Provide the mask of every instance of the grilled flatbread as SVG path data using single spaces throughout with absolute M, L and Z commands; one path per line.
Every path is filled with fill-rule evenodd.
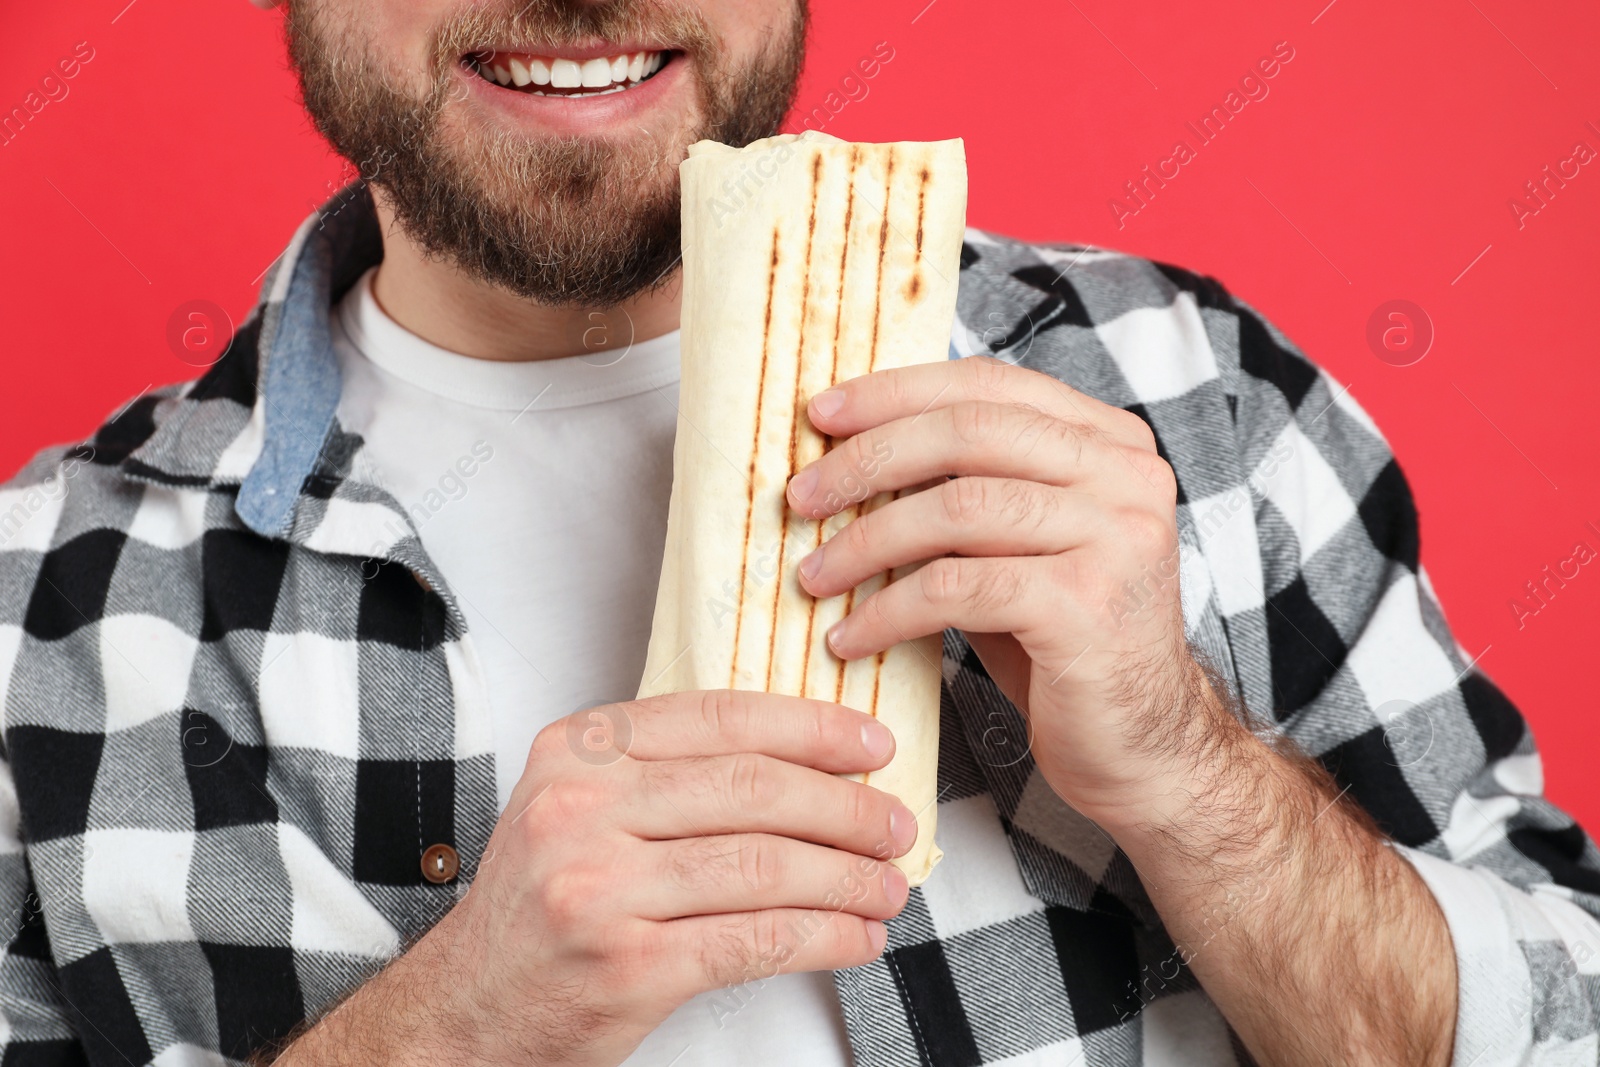
M 834 383 L 872 371 L 946 359 L 954 311 L 967 194 L 963 142 L 858 144 L 811 132 L 769 138 L 739 149 L 704 140 L 691 147 L 681 171 L 683 239 L 682 373 L 667 540 L 641 696 L 710 688 L 752 689 L 835 701 L 869 712 L 892 729 L 897 753 L 887 768 L 854 777 L 899 797 L 919 818 L 919 841 L 897 863 L 914 886 L 922 882 L 942 855 L 935 842 L 941 647 L 937 635 L 902 643 L 874 657 L 844 664 L 824 644 L 826 629 L 886 582 L 881 575 L 842 596 L 816 600 L 798 585 L 797 562 L 862 512 L 884 505 L 892 495 L 867 493 L 879 465 L 893 464 L 892 444 L 831 490 L 853 505 L 824 523 L 791 514 L 784 499 L 787 480 L 833 445 L 811 427 L 804 411 L 809 398 Z

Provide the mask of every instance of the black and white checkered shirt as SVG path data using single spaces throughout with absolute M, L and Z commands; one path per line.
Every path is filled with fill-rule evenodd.
M 0 766 L 0 913 L 11 935 L 0 962 L 0 1065 L 237 1062 L 363 981 L 449 908 L 471 877 L 497 815 L 489 707 L 463 615 L 399 503 L 359 475 L 361 441 L 336 423 L 340 381 L 329 338 L 329 308 L 383 252 L 369 197 L 345 192 L 300 228 L 225 354 L 201 379 L 139 397 L 83 444 L 43 452 L 0 492 L 0 671 L 5 759 Z M 1418 561 L 1417 518 L 1405 480 L 1376 428 L 1351 397 L 1254 312 L 1205 276 L 1095 249 L 1031 246 L 971 231 L 963 255 L 952 358 L 990 351 L 1144 416 L 1181 482 L 1182 592 L 1189 640 L 1220 667 L 1262 729 L 1281 730 L 1323 761 L 1418 867 L 1449 918 L 1461 980 L 1456 1064 L 1594 1064 L 1600 1052 L 1600 856 L 1582 831 L 1543 798 L 1539 756 L 1519 714 L 1456 646 Z M 946 859 L 894 922 L 881 960 L 836 976 L 855 1062 L 863 1066 L 1247 1064 L 1241 1047 L 1174 949 L 1125 856 L 1046 786 L 1027 754 L 1025 727 L 957 632 L 946 636 L 939 828 Z M 462 874 L 444 886 L 423 879 L 418 856 L 437 843 L 459 851 Z

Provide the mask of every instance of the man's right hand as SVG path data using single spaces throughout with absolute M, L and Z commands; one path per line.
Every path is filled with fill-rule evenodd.
M 778 973 L 855 967 L 877 958 L 886 940 L 882 920 L 897 915 L 909 895 L 905 876 L 885 860 L 906 853 L 917 835 L 914 814 L 882 791 L 835 775 L 879 769 L 888 763 L 894 743 L 887 729 L 865 714 L 830 703 L 741 690 L 669 695 L 579 712 L 625 725 L 626 750 L 603 758 L 571 739 L 582 732 L 562 719 L 541 731 L 471 885 L 459 904 L 413 947 L 285 1051 L 279 1065 L 449 1062 L 463 1064 L 615 1065 L 672 1011 L 697 993 Z

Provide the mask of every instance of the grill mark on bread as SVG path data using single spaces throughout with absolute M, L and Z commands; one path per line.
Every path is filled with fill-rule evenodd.
M 909 302 L 915 302 L 920 294 L 921 286 L 920 272 L 925 234 L 925 209 L 926 195 L 931 175 L 926 165 L 919 169 L 919 182 L 915 244 L 915 258 L 912 277 L 908 285 L 907 297 Z M 883 670 L 887 649 L 877 652 L 872 701 L 872 715 L 876 717 Z M 886 577 L 886 584 L 899 576 L 892 569 Z M 897 489 L 893 494 L 893 499 L 900 499 L 900 493 Z M 887 221 L 887 201 L 884 215 Z
M 859 146 L 853 145 L 851 149 L 847 185 L 847 201 L 844 222 L 844 242 L 841 252 L 839 273 L 838 296 L 833 334 L 832 366 L 830 373 L 830 385 L 837 384 L 839 343 L 845 289 L 844 285 L 850 247 L 850 239 L 854 202 L 854 181 L 858 166 L 860 153 Z
M 922 256 L 924 236 L 925 198 L 931 174 L 925 165 L 920 171 L 919 179 L 918 209 L 916 235 L 916 252 L 919 262 Z
M 736 613 L 736 622 L 729 688 L 735 688 L 748 566 L 748 557 L 754 506 L 756 469 L 759 454 L 764 393 L 769 362 L 770 335 L 776 272 L 779 261 L 780 229 L 775 226 L 769 271 L 763 332 L 761 365 L 758 387 L 754 441 L 749 465 L 747 507 Z
M 878 274 L 874 281 L 874 298 L 872 302 L 872 344 L 867 351 L 867 374 L 878 369 L 878 325 L 883 319 L 883 256 L 890 245 L 890 198 L 894 193 L 894 149 L 890 149 L 890 157 L 883 170 L 883 221 L 878 223 Z M 883 672 L 883 656 L 879 653 L 872 678 L 872 718 L 878 718 L 878 675 Z M 834 704 L 845 703 L 845 669 L 838 670 L 838 696 Z M 856 589 L 845 593 L 845 615 L 849 615 L 856 605 Z M 867 514 L 866 501 L 859 506 L 851 508 L 851 523 Z
M 803 278 L 796 365 L 796 383 L 790 416 L 791 420 L 787 471 L 784 481 L 784 488 L 795 473 L 799 435 L 806 334 L 810 288 L 810 271 L 822 161 L 820 153 L 813 158 L 810 210 L 803 265 Z M 770 633 L 765 689 L 771 691 L 779 613 L 782 597 L 787 530 L 786 516 L 788 511 L 786 493 L 779 496 L 779 550 L 775 575 L 772 617 L 773 623 Z M 804 666 L 799 694 L 804 695 Z
M 919 183 L 915 248 L 916 257 L 913 266 L 913 273 L 908 285 L 906 294 L 908 302 L 915 303 L 919 298 L 922 286 L 921 269 L 924 239 L 925 219 L 925 203 L 927 190 L 930 179 L 930 172 L 924 165 L 919 172 Z
M 883 271 L 889 227 L 889 211 L 893 177 L 895 166 L 895 154 L 891 147 L 887 158 L 884 201 L 879 233 L 873 321 L 869 361 L 869 373 L 876 370 L 876 364 L 883 295 Z
M 841 251 L 835 315 L 832 338 L 831 367 L 828 380 L 830 386 L 837 384 L 839 344 L 845 290 L 844 285 L 850 247 L 850 238 L 854 199 L 854 181 L 860 154 L 859 145 L 851 145 L 847 178 L 847 198 L 844 222 L 844 237 Z M 812 598 L 809 606 L 802 668 L 801 695 L 805 694 L 815 629 L 816 598 Z M 813 550 L 821 546 L 824 520 L 817 520 Z M 833 443 L 831 437 L 823 441 L 824 454 L 832 450 Z M 841 660 L 839 675 L 839 691 L 842 692 L 843 664 Z

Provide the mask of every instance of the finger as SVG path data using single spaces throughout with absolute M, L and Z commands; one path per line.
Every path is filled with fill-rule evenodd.
M 647 874 L 623 888 L 623 904 L 630 914 L 661 920 L 690 916 L 786 907 L 839 909 L 868 918 L 888 919 L 901 912 L 909 892 L 906 876 L 889 863 L 856 854 L 769 834 L 736 834 L 646 843 L 642 857 Z
M 711 690 L 653 697 L 612 706 L 625 719 L 632 736 L 625 753 L 637 760 L 668 760 L 751 752 L 832 773 L 854 773 L 881 768 L 889 762 L 894 750 L 894 739 L 885 726 L 867 714 L 831 702 L 740 690 Z
M 1023 640 L 1041 624 L 1048 621 L 1057 632 L 1077 630 L 1074 607 L 1068 597 L 1058 595 L 1048 601 L 1048 569 L 1062 557 L 1005 557 L 983 558 L 942 557 L 874 593 L 828 631 L 827 644 L 842 659 L 855 659 L 874 654 L 899 642 L 953 628 L 982 633 L 1013 633 Z
M 1056 553 L 1080 546 L 1107 528 L 1100 500 L 1079 491 L 1014 479 L 963 477 L 890 502 L 859 517 L 799 562 L 800 584 L 815 597 L 839 596 L 871 577 L 901 566 L 947 554 L 970 556 L 1020 556 Z
M 786 490 L 791 508 L 812 519 L 834 514 L 874 493 L 905 488 L 943 474 L 1016 478 L 1063 486 L 1097 481 L 1114 490 L 1118 484 L 1111 475 L 1126 478 L 1126 466 L 1119 447 L 1085 426 L 1027 408 L 984 401 L 965 401 L 916 417 L 898 419 L 852 436 L 797 473 Z
M 883 922 L 840 912 L 814 909 L 771 909 L 742 913 L 674 919 L 657 926 L 666 940 L 657 956 L 673 969 L 672 980 L 700 992 L 772 977 L 777 974 L 858 967 L 879 958 L 888 937 Z
M 979 401 L 1025 406 L 1060 419 L 1082 422 L 1128 446 L 1155 451 L 1155 439 L 1148 425 L 1137 416 L 1077 391 L 1054 377 L 984 356 L 883 370 L 843 382 L 812 398 L 807 410 L 812 423 L 819 431 L 837 439 L 853 435 L 871 427 L 964 402 Z
M 904 854 L 914 843 L 917 831 L 915 815 L 894 797 L 871 786 L 759 754 L 745 754 L 632 764 L 635 777 L 617 820 L 620 827 L 642 838 L 660 840 L 738 833 L 770 833 L 884 859 Z

